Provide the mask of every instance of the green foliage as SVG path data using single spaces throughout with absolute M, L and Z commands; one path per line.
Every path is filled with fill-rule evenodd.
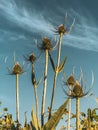
M 32 129 L 34 130 L 38 130 L 39 128 L 39 124 L 37 123 L 37 119 L 34 113 L 34 109 L 33 108 L 31 114 L 32 120 L 31 125 L 32 123 Z
M 61 63 L 57 69 L 57 72 L 60 73 L 63 69 L 67 58 L 65 56 L 65 58 Z
M 52 67 L 55 73 L 55 65 L 52 57 L 50 53 L 49 52 L 49 56 Z
M 63 69 L 67 58 L 65 57 L 64 59 L 58 67 L 55 66 L 53 59 L 50 53 L 49 52 L 49 56 L 52 67 L 55 73 L 55 71 L 58 73 L 60 73 Z
M 47 123 L 42 127 L 42 130 L 55 130 L 56 127 L 62 117 L 65 112 L 66 105 L 68 104 L 69 99 L 68 99 L 64 102 L 65 103 L 61 105 L 58 109 L 51 117 Z
M 37 85 L 38 87 L 41 82 L 43 77 L 41 77 L 38 81 L 36 85 Z
M 82 116 L 81 119 L 82 117 L 81 124 L 82 130 L 86 130 L 96 128 L 96 130 L 97 130 L 98 126 L 97 121 L 98 123 L 98 120 L 96 120 L 96 117 L 98 117 L 97 112 L 96 113 L 97 108 L 91 109 L 89 107 L 86 115 L 85 113 L 80 115 Z

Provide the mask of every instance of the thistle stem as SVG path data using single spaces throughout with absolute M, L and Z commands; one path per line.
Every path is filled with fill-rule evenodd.
M 18 76 L 20 75 L 16 74 L 16 121 L 19 122 L 19 91 L 18 80 Z
M 35 85 L 34 87 L 34 91 L 35 97 L 36 107 L 36 111 L 37 123 L 37 127 L 39 123 L 39 118 L 38 117 L 39 113 L 38 108 L 38 102 L 37 89 Z
M 60 36 L 59 41 L 58 52 L 57 63 L 57 67 L 59 67 L 60 61 L 61 48 L 62 41 L 63 33 L 61 33 Z
M 48 64 L 48 50 L 46 50 L 45 55 L 45 61 L 44 74 L 44 81 L 43 90 L 42 103 L 41 116 L 41 124 L 43 127 L 44 123 L 44 112 L 45 106 L 46 92 L 47 82 L 47 78 Z
M 39 123 L 39 118 L 38 117 L 39 113 L 38 108 L 38 101 L 37 88 L 37 84 L 36 83 L 32 84 L 34 85 L 34 93 L 35 97 L 36 109 L 36 113 L 37 123 L 37 127 Z M 34 64 L 32 64 L 32 74 L 34 74 Z M 37 80 L 35 79 L 34 79 L 35 81 Z M 35 78 L 35 77 L 34 76 L 34 78 Z
M 54 78 L 53 86 L 52 93 L 51 101 L 50 108 L 49 115 L 48 119 L 50 119 L 51 115 L 51 113 L 54 101 L 54 97 L 56 89 L 56 84 L 58 73 L 59 72 L 55 71 Z M 58 50 L 57 64 L 57 68 L 58 68 L 60 63 L 60 59 L 61 47 L 63 34 L 62 32 L 60 35 L 59 41 Z
M 79 130 L 80 128 L 80 118 L 79 120 L 80 116 L 80 98 L 78 96 L 76 99 L 76 130 Z
M 67 130 L 70 130 L 70 124 L 71 112 L 71 99 L 69 99 L 68 106 L 68 119 Z M 71 94 L 71 90 L 69 90 L 69 94 Z

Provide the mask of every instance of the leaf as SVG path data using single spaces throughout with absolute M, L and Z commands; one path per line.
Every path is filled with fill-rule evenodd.
M 43 77 L 41 77 L 37 83 L 37 87 L 41 82 Z
M 69 102 L 69 97 L 57 110 L 51 117 L 48 121 L 47 123 L 46 121 L 46 123 L 42 128 L 41 130 L 54 130 L 58 124 L 60 120 L 61 119 L 63 114 L 65 113 L 65 109 L 68 102 Z
M 49 52 L 49 56 L 52 67 L 55 73 L 55 66 L 54 62 L 50 53 Z
M 63 61 L 59 66 L 58 68 L 57 66 L 57 72 L 59 72 L 60 73 L 63 69 L 67 58 L 65 56 L 65 59 Z
M 34 108 L 33 108 L 31 113 L 32 121 L 32 129 L 34 130 L 38 130 L 37 120 L 35 115 L 34 112 Z
M 93 109 L 92 112 L 92 117 L 95 118 L 97 114 L 96 113 L 96 109 Z

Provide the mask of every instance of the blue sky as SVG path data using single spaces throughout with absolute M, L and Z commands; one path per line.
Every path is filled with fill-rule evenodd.
M 98 96 L 97 92 L 98 92 L 97 84 L 98 72 L 98 57 L 97 59 L 98 53 L 98 18 L 97 11 L 98 11 L 97 7 L 98 3 L 97 0 L 90 1 L 88 0 L 51 0 L 47 1 L 43 0 L 42 1 L 38 0 L 27 0 L 29 1 L 23 0 L 0 0 L 0 78 L 0 101 L 3 101 L 2 107 L 8 107 L 10 113 L 12 113 L 15 119 L 15 76 L 8 75 L 7 66 L 12 68 L 13 64 L 13 57 L 14 51 L 16 54 L 16 59 L 22 64 L 24 60 L 23 56 L 26 55 L 26 56 L 33 52 L 38 56 L 41 53 L 37 49 L 33 39 L 38 39 L 39 43 L 41 43 L 42 36 L 46 36 L 53 40 L 55 35 L 52 31 L 54 27 L 56 27 L 61 24 L 64 23 L 64 19 L 67 11 L 68 16 L 66 22 L 67 29 L 71 25 L 74 18 L 75 18 L 75 23 L 72 30 L 70 34 L 66 35 L 63 37 L 61 57 L 61 62 L 67 55 L 67 61 L 64 70 L 68 77 L 72 71 L 74 65 L 75 67 L 75 74 L 78 79 L 81 67 L 83 71 L 86 78 L 87 83 L 87 87 L 89 87 L 91 83 L 91 71 L 93 71 L 95 79 L 94 82 L 93 91 L 97 97 Z M 25 111 L 28 111 L 28 121 L 30 118 L 30 114 L 31 110 L 34 105 L 34 98 L 33 87 L 31 83 L 31 69 L 29 65 L 28 71 L 19 77 L 19 82 L 20 104 L 20 121 Z M 54 108 L 56 108 L 61 105 L 64 101 L 66 96 L 64 94 L 62 90 L 62 73 L 58 77 L 57 90 L 56 92 Z M 53 81 L 53 72 L 49 62 L 48 78 L 47 95 L 46 110 L 50 103 L 51 90 Z M 96 102 L 95 102 L 94 98 L 90 97 L 91 98 L 81 99 L 81 111 L 87 111 L 87 108 L 90 107 L 92 108 L 96 106 Z M 38 79 L 43 75 L 44 63 L 44 53 L 38 61 L 35 66 L 35 72 Z M 38 88 L 38 92 L 40 101 L 39 102 L 41 106 L 41 97 L 43 85 L 42 82 Z M 51 53 L 56 61 L 57 49 Z M 28 68 L 27 62 L 25 64 L 25 68 Z M 72 105 L 75 106 L 75 102 L 73 100 Z M 6 63 L 4 62 L 7 58 Z M 73 111 L 75 109 L 73 106 Z

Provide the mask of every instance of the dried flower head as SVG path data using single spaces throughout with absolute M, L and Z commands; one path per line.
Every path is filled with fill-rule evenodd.
M 91 91 L 91 89 L 93 85 L 93 82 L 94 82 L 94 78 L 92 73 L 92 82 L 91 85 L 88 91 L 85 92 L 83 89 L 85 86 L 83 86 L 85 84 L 81 82 L 80 84 L 79 81 L 74 79 L 74 77 L 72 75 L 67 79 L 67 82 L 66 85 L 69 85 L 69 84 L 73 85 L 73 87 L 71 88 L 71 93 L 67 92 L 64 88 L 63 89 L 66 95 L 72 98 L 76 98 L 79 97 L 79 98 L 87 96 L 88 94 L 90 94 Z M 85 81 L 83 79 L 81 79 L 81 81 Z M 83 77 L 82 78 L 83 78 Z M 69 84 L 68 84 L 69 83 Z
M 55 31 L 55 33 L 60 35 L 63 34 L 63 35 L 66 34 L 70 33 L 70 31 L 71 31 L 73 26 L 75 22 L 75 19 L 73 19 L 73 21 L 69 28 L 66 28 L 64 24 L 60 24 L 57 28 L 56 27 L 54 33 Z
M 62 34 L 60 33 L 64 34 L 68 31 L 67 30 L 64 26 L 64 24 L 60 24 L 62 25 L 59 25 L 55 32 L 59 34 Z
M 16 62 L 13 67 L 11 71 L 13 73 L 11 74 L 15 74 L 14 75 L 23 73 L 23 68 L 18 64 L 20 63 Z
M 58 44 L 57 40 L 55 45 L 54 47 L 51 41 L 51 40 L 46 37 L 43 37 L 42 39 L 42 43 L 40 44 L 39 44 L 36 39 L 35 42 L 38 48 L 42 51 L 48 50 L 49 51 L 54 50 Z
M 76 97 L 79 96 L 79 97 L 84 95 L 83 92 L 82 88 L 78 80 L 76 80 L 75 83 L 73 90 L 74 97 L 75 95 Z
M 12 68 L 10 69 L 8 66 L 7 68 L 9 72 L 9 74 L 13 75 L 20 74 L 24 73 L 23 69 L 24 67 L 24 63 L 21 68 L 20 64 L 16 61 L 15 53 L 14 55 L 14 64 Z
M 71 86 L 73 86 L 75 83 L 75 79 L 73 75 L 71 74 L 66 81 L 66 85 Z
M 37 59 L 35 55 L 33 54 L 35 53 L 31 53 L 28 57 L 25 57 L 26 61 L 28 61 L 32 63 L 33 64 Z
M 51 42 L 50 39 L 49 39 L 45 37 L 43 37 L 41 47 L 42 50 L 51 50 L 53 47 Z

